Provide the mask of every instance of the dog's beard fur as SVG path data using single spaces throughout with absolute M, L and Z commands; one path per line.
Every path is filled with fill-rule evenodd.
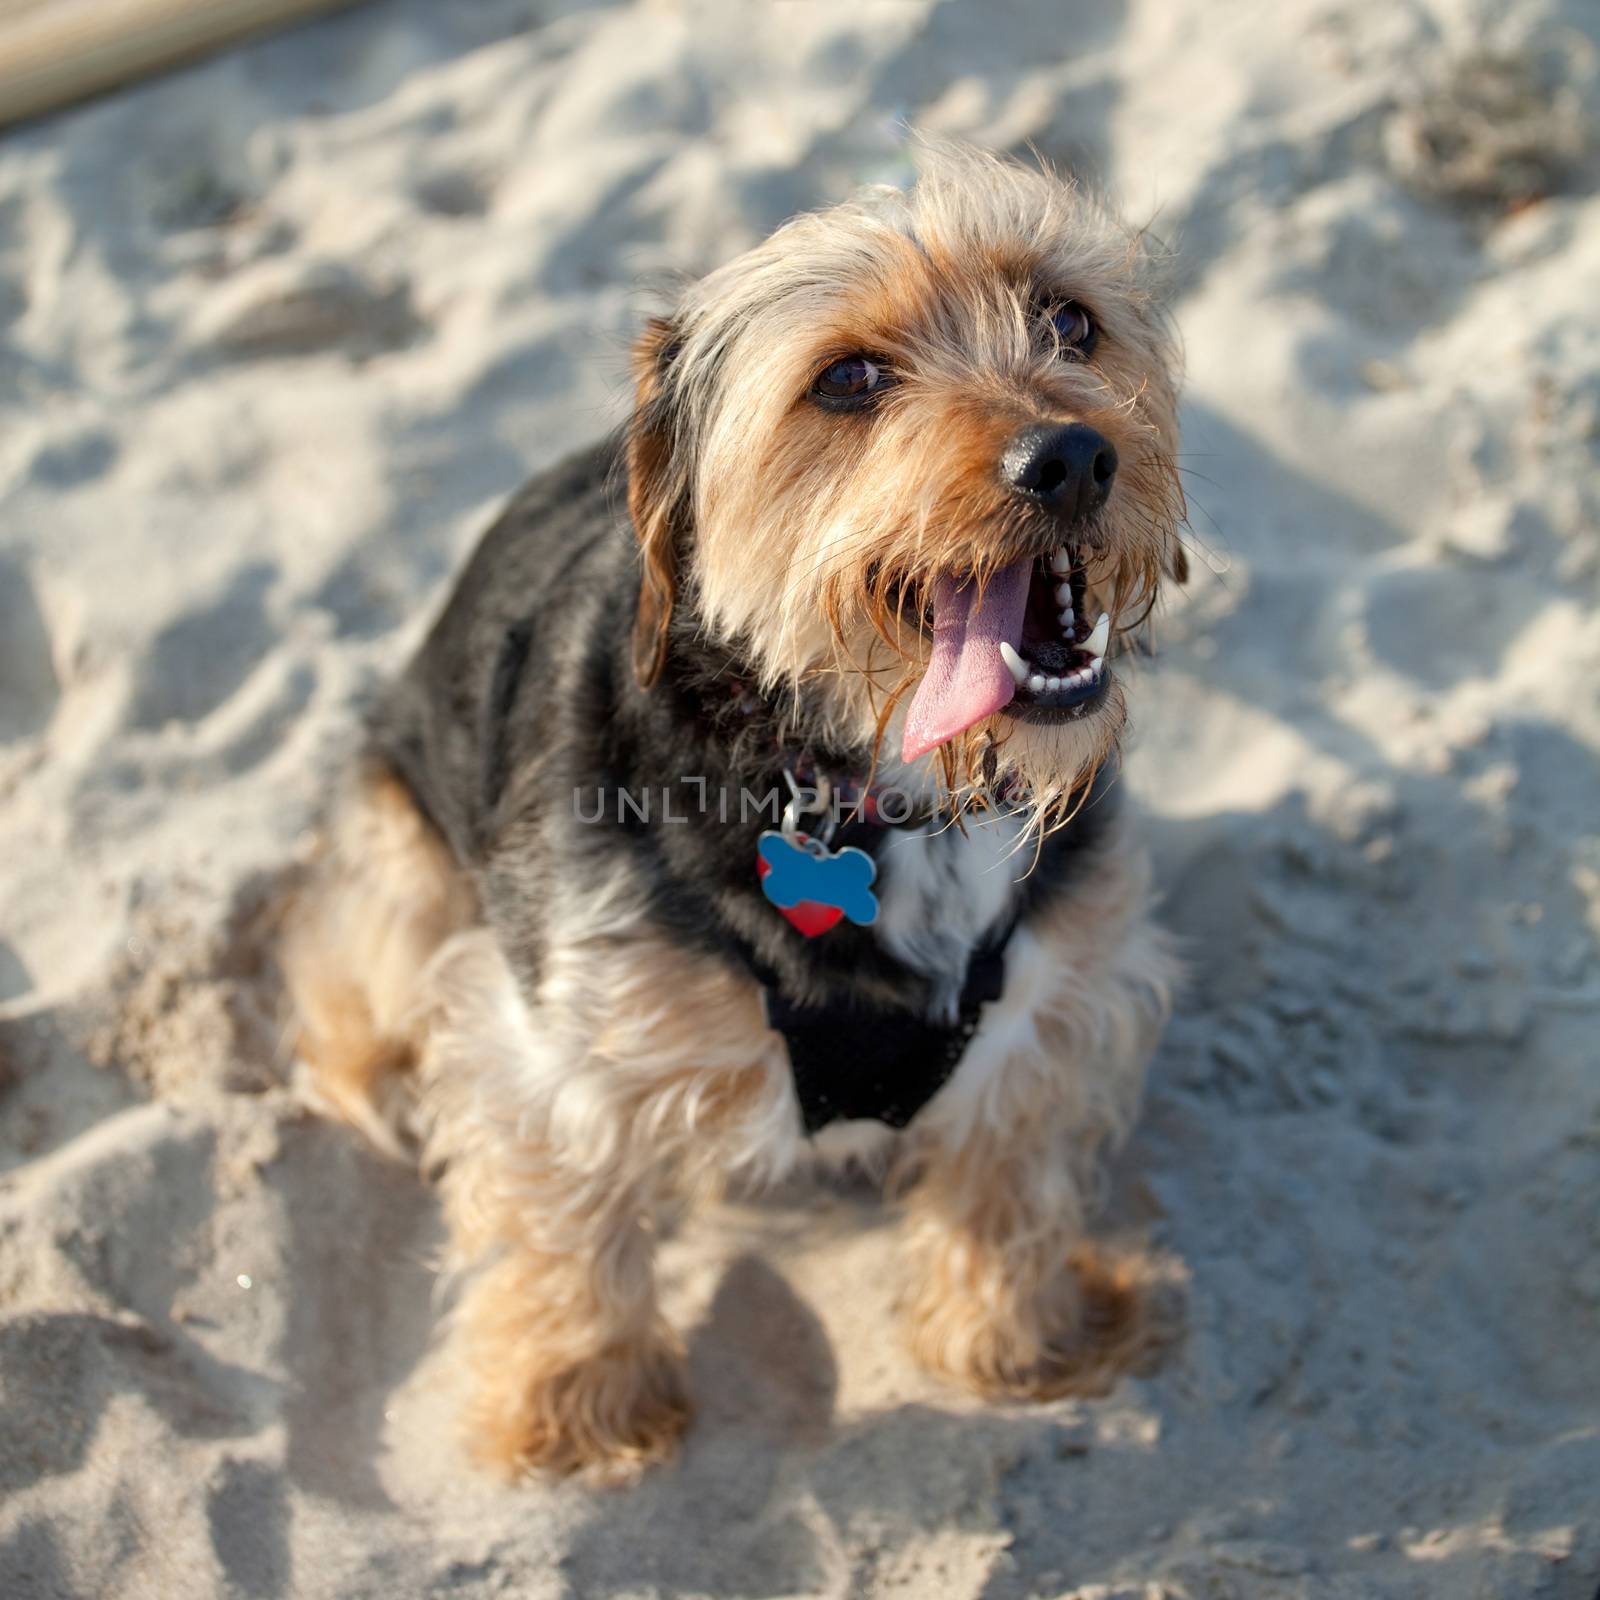
M 1069 541 L 1085 553 L 1090 615 L 1106 610 L 1123 639 L 1146 621 L 1164 575 L 1182 576 L 1182 495 L 1176 468 L 1176 355 L 1149 293 L 1146 245 L 1068 182 L 979 153 L 926 146 L 923 174 L 913 191 L 876 190 L 847 205 L 792 221 L 766 242 L 691 288 L 673 318 L 653 323 L 637 350 L 639 400 L 630 435 L 630 497 L 645 559 L 635 663 L 646 682 L 660 669 L 673 606 L 690 606 L 700 627 L 738 650 L 767 692 L 783 688 L 829 742 L 886 752 L 878 770 L 894 770 L 906 705 L 930 658 L 925 608 L 937 577 L 964 574 L 981 586 L 1005 564 Z M 1126 712 L 1116 680 L 1099 706 L 1078 720 L 1030 723 L 999 712 L 966 729 L 937 751 L 935 772 L 957 808 L 1010 780 L 1045 826 L 1066 817 L 1118 740 Z M 1066 527 L 1005 489 L 997 468 L 1007 440 L 1026 424 L 1084 421 L 1114 445 L 1120 464 L 1109 498 L 1086 525 Z M 841 415 L 807 400 L 813 377 L 832 361 L 859 351 L 886 363 L 897 379 L 869 409 Z M 1100 331 L 1090 360 L 1067 360 L 1043 307 L 1069 299 L 1090 308 Z

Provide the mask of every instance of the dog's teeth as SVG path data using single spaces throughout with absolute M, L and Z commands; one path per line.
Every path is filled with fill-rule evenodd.
M 1029 664 L 1008 641 L 1000 641 L 999 651 L 1006 666 L 1019 686 L 1027 685 L 1029 678 Z
M 1104 656 L 1096 656 L 1091 662 L 1089 670 L 1092 676 L 1097 677 L 1102 673 L 1104 666 Z
M 1047 690 L 1052 693 L 1060 691 L 1063 687 L 1063 679 L 1056 677 L 1051 677 L 1046 680 Z
M 1066 609 L 1067 614 L 1071 613 L 1072 589 L 1070 582 L 1063 582 L 1056 587 L 1056 597 L 1059 605 Z
M 1027 680 L 1027 686 L 1030 691 L 1036 694 L 1045 692 L 1047 680 L 1042 675 L 1034 674 Z
M 1052 556 L 1050 564 L 1053 572 L 1058 575 L 1064 576 L 1072 570 L 1072 562 L 1070 554 L 1066 547 L 1059 547 Z
M 1059 620 L 1063 629 L 1070 629 L 1075 621 L 1075 612 L 1070 605 L 1063 608 L 1059 614 Z
M 1086 652 L 1092 657 L 1104 657 L 1110 636 L 1110 617 L 1102 612 L 1092 632 L 1079 648 Z

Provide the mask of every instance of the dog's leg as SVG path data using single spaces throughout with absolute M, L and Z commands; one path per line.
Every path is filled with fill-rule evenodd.
M 350 1121 L 388 1154 L 404 1157 L 399 1128 L 404 1100 L 402 1081 L 420 1045 L 422 974 L 428 960 L 450 934 L 467 925 L 475 914 L 471 889 L 452 861 L 447 847 L 394 773 L 372 762 L 354 778 L 336 808 L 307 882 L 297 896 L 286 929 L 282 960 L 295 1018 L 297 1052 L 308 1070 L 311 1096 L 318 1105 Z
M 1114 1262 L 1088 1244 L 1083 1228 L 1100 1152 L 1123 1136 L 1136 1112 L 1143 1071 L 1164 1017 L 1174 966 L 1161 938 L 1144 917 L 1144 864 L 1117 850 L 1060 910 L 1018 931 L 1009 950 L 1006 995 L 986 1016 L 957 1076 L 913 1128 L 904 1166 L 914 1278 L 905 1306 L 915 1355 L 930 1369 L 984 1392 L 1040 1397 L 1103 1390 L 1143 1349 L 1149 1337 L 1137 1261 Z
M 470 1160 L 455 1163 L 446 1175 L 447 1212 L 455 1255 L 473 1274 L 462 1297 L 454 1336 L 469 1367 L 471 1391 L 464 1420 L 467 1449 L 479 1463 L 511 1478 L 532 1470 L 583 1471 L 598 1479 L 622 1478 L 668 1454 L 689 1417 L 681 1346 L 657 1307 L 651 1217 L 657 1173 L 645 1170 L 625 1176 L 563 1160 L 556 1150 L 513 1137 L 480 1143 Z
M 659 1311 L 653 1269 L 655 1207 L 669 1191 L 707 1180 L 714 1167 L 755 1163 L 781 1144 L 788 1106 L 781 1056 L 751 984 L 618 918 L 609 919 L 599 901 L 586 907 L 587 931 L 557 913 L 550 923 L 567 937 L 543 956 L 535 996 L 525 1004 L 495 936 L 487 929 L 464 935 L 443 952 L 436 969 L 437 1011 L 423 1070 L 429 1161 L 441 1160 L 454 1266 L 469 1274 L 455 1334 L 474 1385 L 467 1416 L 469 1451 L 511 1477 L 538 1468 L 615 1479 L 667 1454 L 688 1418 L 680 1345 Z

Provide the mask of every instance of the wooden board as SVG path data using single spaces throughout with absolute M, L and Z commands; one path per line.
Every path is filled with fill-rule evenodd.
M 35 117 L 197 57 L 249 35 L 351 5 L 357 0 L 0 0 L 0 126 Z

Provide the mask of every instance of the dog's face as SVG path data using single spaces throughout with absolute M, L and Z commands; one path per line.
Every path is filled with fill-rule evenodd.
M 767 688 L 788 682 L 836 738 L 876 744 L 910 762 L 939 751 L 944 779 L 956 791 L 1011 777 L 1045 809 L 1065 801 L 1109 752 L 1125 719 L 1121 687 L 1107 657 L 1147 614 L 1163 575 L 1182 575 L 1174 352 L 1143 284 L 1142 245 L 1074 189 L 1049 176 L 975 153 L 941 151 L 910 192 L 882 191 L 829 211 L 801 217 L 693 288 L 673 319 L 652 324 L 637 352 L 640 399 L 629 438 L 630 501 L 645 563 L 634 663 L 643 682 L 660 670 L 672 606 L 690 604 L 700 625 L 744 654 Z

